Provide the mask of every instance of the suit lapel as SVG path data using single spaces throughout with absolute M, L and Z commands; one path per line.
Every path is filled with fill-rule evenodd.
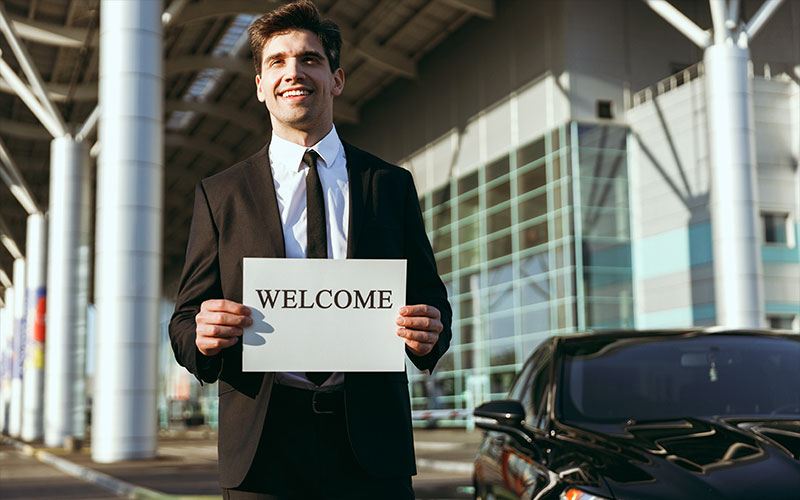
M 252 202 L 256 211 L 255 227 L 264 228 L 266 233 L 257 230 L 253 237 L 261 240 L 257 235 L 264 234 L 262 245 L 264 256 L 276 257 L 281 258 L 285 257 L 285 245 L 282 225 L 269 158 L 269 141 L 260 151 L 250 158 L 250 180 L 247 184 Z
M 355 258 L 355 253 L 363 224 L 365 208 L 370 182 L 371 169 L 358 149 L 343 141 L 345 151 L 348 174 L 350 205 L 350 211 L 348 233 L 348 240 L 346 258 Z

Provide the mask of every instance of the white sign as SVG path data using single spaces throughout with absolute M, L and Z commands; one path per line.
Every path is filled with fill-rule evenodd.
M 254 324 L 244 330 L 242 368 L 244 372 L 283 371 L 403 371 L 405 367 L 404 339 L 396 335 L 398 309 L 405 305 L 406 283 L 406 260 L 243 258 L 243 303 L 250 308 Z

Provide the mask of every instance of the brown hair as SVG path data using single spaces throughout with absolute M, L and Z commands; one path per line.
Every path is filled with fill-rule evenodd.
M 339 63 L 342 41 L 338 25 L 328 19 L 323 20 L 317 7 L 309 0 L 297 0 L 271 11 L 252 23 L 248 29 L 256 73 L 260 75 L 263 48 L 269 38 L 278 34 L 282 34 L 295 30 L 308 30 L 315 34 L 322 44 L 332 72 L 339 68 Z

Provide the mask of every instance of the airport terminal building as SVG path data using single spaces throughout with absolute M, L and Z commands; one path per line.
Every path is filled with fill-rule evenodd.
M 800 22 L 800 5 L 793 1 L 741 0 L 739 12 L 727 12 L 728 37 L 712 38 L 720 24 L 706 2 L 670 0 L 699 29 L 686 28 L 691 40 L 644 0 L 399 0 L 393 1 L 342 0 L 316 2 L 345 21 L 359 9 L 370 11 L 375 33 L 392 23 L 393 16 L 405 16 L 406 22 L 375 42 L 415 61 L 411 71 L 396 60 L 367 67 L 343 64 L 348 81 L 335 123 L 341 138 L 413 172 L 425 224 L 454 311 L 453 342 L 431 377 L 408 365 L 413 410 L 421 425 L 432 415 L 444 425 L 465 425 L 467 410 L 483 400 L 504 397 L 515 374 L 538 343 L 549 336 L 610 328 L 675 328 L 716 325 L 800 330 Z M 185 246 L 193 185 L 180 187 L 188 177 L 195 181 L 257 151 L 269 131 L 255 114 L 251 77 L 222 78 L 212 71 L 236 72 L 231 66 L 176 76 L 167 58 L 164 95 L 166 206 L 163 222 L 165 245 Z M 173 360 L 166 332 L 182 260 L 166 256 L 158 322 L 158 405 L 162 426 L 178 423 L 191 414 L 215 424 L 216 386 L 201 386 Z M 209 35 L 203 50 L 216 59 L 230 57 L 250 66 L 248 49 L 236 43 L 254 13 L 227 12 L 216 36 Z M 715 50 L 726 45 L 744 54 L 742 77 L 733 91 L 714 83 L 726 79 Z M 216 123 L 220 109 L 204 100 L 237 101 L 238 126 L 261 127 L 252 138 L 235 138 L 235 124 Z M 738 189 L 750 194 L 740 200 L 746 221 L 726 205 L 725 194 Z M 733 119 L 719 118 L 726 91 L 742 102 Z M 721 125 L 734 123 L 731 158 L 718 144 Z M 89 306 L 89 338 L 96 338 L 94 308 Z M 345 45 L 344 51 L 370 52 L 367 45 Z M 749 259 L 741 256 L 738 241 L 753 248 Z M 178 35 L 167 52 L 185 50 Z M 731 290 L 730 279 L 745 282 L 744 290 Z M 350 36 L 365 28 L 353 21 Z

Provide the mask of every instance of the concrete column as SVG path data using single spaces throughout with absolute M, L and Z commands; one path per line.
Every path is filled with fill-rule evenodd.
M 92 459 L 106 463 L 129 459 L 148 458 L 155 456 L 157 440 L 157 414 L 156 405 L 157 371 L 158 311 L 161 282 L 161 249 L 163 206 L 163 109 L 161 0 L 103 0 L 101 4 L 99 99 L 101 113 L 98 134 L 102 145 L 99 157 L 97 188 L 97 224 L 95 300 L 97 309 L 96 367 L 92 421 Z
M 84 438 L 85 388 L 85 322 L 88 279 L 84 270 L 88 265 L 90 200 L 88 148 L 85 144 L 68 137 L 53 139 L 51 144 L 50 219 L 48 243 L 49 259 L 47 277 L 48 300 L 47 315 L 46 373 L 45 392 L 46 396 L 44 436 L 46 447 L 62 447 L 66 437 Z
M 7 301 L 0 310 L 0 433 L 8 433 L 8 424 L 11 384 L 11 367 L 12 339 L 11 330 L 6 325 L 6 316 L 9 310 Z M 10 287 L 6 289 L 4 297 L 8 297 L 12 290 Z
M 714 45 L 706 49 L 704 58 L 710 157 L 712 173 L 711 202 L 712 233 L 717 323 L 722 326 L 736 328 L 759 328 L 765 323 L 760 246 L 761 242 L 757 228 L 756 171 L 752 88 L 748 70 L 749 50 L 729 42 Z
M 25 282 L 25 258 L 18 258 L 14 260 L 13 271 L 13 295 L 11 304 L 6 305 L 12 313 L 11 327 L 13 334 L 11 397 L 9 413 L 9 434 L 13 437 L 19 437 L 21 433 L 22 417 L 23 371 L 25 352 L 24 304 Z
M 47 257 L 46 253 L 47 223 L 46 216 L 40 212 L 27 216 L 26 263 L 25 335 L 26 340 L 24 367 L 24 384 L 22 429 L 21 436 L 24 441 L 31 441 L 42 438 L 43 433 L 43 409 L 45 341 L 46 273 Z

